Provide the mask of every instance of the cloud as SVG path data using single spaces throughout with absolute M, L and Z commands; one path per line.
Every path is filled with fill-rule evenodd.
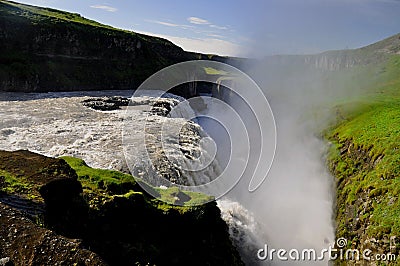
M 210 23 L 210 22 L 204 19 L 203 19 L 196 17 L 190 17 L 186 19 L 188 20 L 188 21 L 193 24 L 204 25 L 209 25 Z
M 220 39 L 224 39 L 226 37 L 218 34 L 210 33 L 211 34 L 207 34 L 207 36 L 216 38 Z
M 239 56 L 243 49 L 238 45 L 228 41 L 212 38 L 197 39 L 177 37 L 171 36 L 166 36 L 166 38 L 170 40 L 187 51 L 191 51 L 203 53 L 208 54 L 215 54 L 225 56 Z
M 190 23 L 200 25 L 207 25 L 212 28 L 214 28 L 220 30 L 227 30 L 228 28 L 229 27 L 221 26 L 220 26 L 213 24 L 207 20 L 201 18 L 195 17 L 190 17 L 186 19 L 190 22 Z
M 173 27 L 179 27 L 180 25 L 172 23 L 160 21 L 154 21 L 154 23 L 166 26 Z
M 400 1 L 398 0 L 376 0 L 379 2 L 391 4 L 400 4 Z
M 170 22 L 161 21 L 155 20 L 144 20 L 151 23 L 153 23 L 163 25 L 163 26 L 174 27 L 185 29 L 193 28 L 194 27 L 190 25 L 178 24 Z
M 213 38 L 195 38 L 179 37 L 167 35 L 151 33 L 151 32 L 136 31 L 136 32 L 152 36 L 154 36 L 170 40 L 171 41 L 185 50 L 188 51 L 198 52 L 206 54 L 215 54 L 225 56 L 242 56 L 244 51 L 243 47 L 239 45 L 229 41 Z
M 212 28 L 215 28 L 221 30 L 227 30 L 228 28 L 224 26 L 219 26 L 212 24 L 208 25 Z
M 110 12 L 116 12 L 118 9 L 117 8 L 105 5 L 93 5 L 89 7 L 92 7 L 90 8 L 100 9 Z

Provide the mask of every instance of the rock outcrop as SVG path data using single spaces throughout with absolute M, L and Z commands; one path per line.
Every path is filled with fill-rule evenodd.
M 113 97 L 109 97 L 93 98 L 87 99 L 82 102 L 84 106 L 91 108 L 95 110 L 104 111 L 109 111 L 121 109 L 121 107 L 126 106 L 129 104 L 129 99 L 124 97 L 112 96 Z
M 61 236 L 43 227 L 43 223 L 48 223 L 57 214 L 56 222 L 69 223 L 72 217 L 61 220 L 57 219 L 71 215 L 76 216 L 77 205 L 75 201 L 81 197 L 82 187 L 74 170 L 63 160 L 43 156 L 22 150 L 14 152 L 0 151 L 0 175 L 2 181 L 0 185 L 0 258 L 8 258 L 8 265 L 108 265 L 97 254 L 83 248 L 79 241 Z
M 96 266 L 109 265 L 103 260 L 97 254 L 82 247 L 79 240 L 66 238 L 40 226 L 27 218 L 19 211 L 4 204 L 0 202 L 0 256 L 3 260 L 3 265 L 87 265 Z
M 107 265 L 190 265 L 194 262 L 199 265 L 242 265 L 239 255 L 229 239 L 228 227 L 222 219 L 220 211 L 214 201 L 197 207 L 184 206 L 173 206 L 157 200 L 145 193 L 132 177 L 115 171 L 94 169 L 87 166 L 83 161 L 72 158 L 64 160 L 47 157 L 27 151 L 18 151 L 12 152 L 0 151 L 0 175 L 2 178 L 0 192 L 0 259 L 11 265 Z M 170 196 L 191 197 L 183 192 L 173 190 Z M 37 212 L 30 211 L 35 205 Z M 162 193 L 170 193 L 167 189 Z

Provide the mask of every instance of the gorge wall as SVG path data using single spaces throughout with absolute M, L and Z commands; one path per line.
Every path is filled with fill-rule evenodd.
M 84 18 L 77 14 L 52 9 L 29 6 L 7 1 L 0 1 L 0 90 L 7 91 L 41 92 L 48 91 L 98 90 L 121 89 L 133 89 L 140 85 L 146 78 L 161 69 L 172 64 L 184 61 L 198 59 L 210 59 L 222 61 L 228 60 L 223 57 L 198 54 L 185 51 L 167 40 L 123 30 L 116 29 Z

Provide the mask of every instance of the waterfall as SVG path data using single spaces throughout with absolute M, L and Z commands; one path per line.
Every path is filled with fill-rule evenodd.
M 262 229 L 255 219 L 253 214 L 248 210 L 243 207 L 240 203 L 227 199 L 222 199 L 217 201 L 218 207 L 220 208 L 223 220 L 226 222 L 229 228 L 229 233 L 231 238 L 234 245 L 238 250 L 244 263 L 247 265 L 258 265 L 262 263 L 258 260 L 257 261 L 256 253 L 259 248 L 264 244 L 259 241 L 259 234 L 262 234 Z
M 122 151 L 121 132 L 123 126 L 124 110 L 107 111 L 103 112 L 92 110 L 82 105 L 83 100 L 88 99 L 87 92 L 71 92 L 73 93 L 13 94 L 4 93 L 0 94 L 0 114 L 2 118 L 0 122 L 0 149 L 7 150 L 27 149 L 48 156 L 56 157 L 63 156 L 74 156 L 84 159 L 89 166 L 124 171 L 128 171 Z M 150 97 L 134 98 L 136 109 L 130 112 L 130 118 L 136 125 L 131 131 L 132 141 L 142 141 L 134 138 L 144 125 L 148 126 L 148 131 L 146 147 L 150 152 L 150 156 L 155 163 L 156 169 L 160 174 L 167 174 L 177 180 L 172 180 L 187 185 L 195 185 L 207 183 L 211 181 L 220 174 L 221 168 L 212 147 L 200 140 L 209 137 L 199 124 L 179 118 L 173 118 L 151 114 L 147 116 L 156 100 Z M 250 258 L 254 252 L 256 240 L 255 235 L 259 230 L 252 214 L 238 203 L 226 199 L 217 201 L 223 218 L 229 226 L 229 230 L 233 241 L 246 262 L 254 264 Z M 157 176 L 146 161 L 137 167 L 135 174 L 142 175 Z M 95 93 L 91 92 L 89 96 L 104 96 L 111 95 L 130 96 L 130 92 L 123 91 L 119 92 L 112 91 Z M 181 102 L 182 98 L 170 95 L 157 101 L 168 101 L 172 106 Z M 188 171 L 193 164 L 204 164 L 209 162 L 208 166 L 203 171 Z M 164 137 L 165 143 L 164 147 L 160 146 L 160 128 L 162 124 L 167 124 Z M 146 153 L 145 149 L 135 152 L 139 160 Z M 180 112 L 193 112 L 188 104 L 185 108 L 179 108 Z M 168 155 L 168 159 L 159 152 L 162 147 Z M 175 134 L 176 128 L 181 131 L 180 137 Z M 189 113 L 181 113 L 183 117 Z

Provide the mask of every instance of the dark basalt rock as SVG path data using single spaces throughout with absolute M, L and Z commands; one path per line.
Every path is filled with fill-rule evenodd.
M 153 103 L 151 110 L 152 113 L 161 116 L 167 116 L 171 110 L 172 109 L 171 102 L 161 99 L 160 99 Z
M 122 195 L 116 194 L 101 203 L 95 208 L 89 207 L 86 200 L 89 196 L 82 188 L 76 173 L 64 160 L 47 157 L 27 151 L 0 151 L 0 169 L 4 175 L 1 179 L 0 196 L 0 259 L 4 258 L 12 265 L 81 265 L 119 265 L 243 265 L 238 253 L 230 241 L 227 224 L 221 219 L 221 213 L 214 201 L 201 206 L 191 207 L 178 207 L 159 202 L 151 197 L 133 183 L 110 189 L 117 193 L 127 193 Z M 31 207 L 45 202 L 44 212 L 30 218 L 20 211 Z M 26 184 L 27 190 L 10 190 L 10 180 L 5 177 L 11 174 L 18 182 Z M 178 191 L 175 196 L 182 201 L 187 201 L 187 195 Z
M 83 101 L 82 102 L 84 106 L 91 108 L 95 110 L 105 111 L 109 111 L 121 109 L 122 106 L 128 106 L 129 102 L 128 98 L 116 96 L 111 96 L 113 97 L 90 98 Z
M 0 151 L 0 170 L 4 171 L 13 175 L 17 178 L 19 178 L 21 183 L 25 183 L 29 190 L 22 191 L 18 191 L 21 196 L 27 198 L 31 195 L 36 196 L 40 195 L 44 200 L 46 204 L 50 205 L 55 202 L 60 203 L 69 201 L 75 197 L 79 196 L 82 191 L 82 187 L 75 172 L 64 160 L 47 157 L 25 150 L 21 150 L 13 152 L 5 151 Z M 0 178 L 0 186 L 5 186 L 5 178 L 4 176 Z
M 14 265 L 25 265 L 29 266 L 34 265 L 76 265 L 99 266 L 107 265 L 106 262 L 93 252 L 83 248 L 79 241 L 61 236 L 47 229 L 41 227 L 25 217 L 22 213 L 0 202 L 0 257 L 4 264 L 0 263 L 0 265 L 5 265 L 9 266 Z
M 0 151 L 0 170 L 4 171 L 14 176 L 23 185 L 24 189 L 16 190 L 13 195 L 9 195 L 2 193 L 0 200 L 7 204 L 24 212 L 32 213 L 31 209 L 39 211 L 38 215 L 48 224 L 52 224 L 61 231 L 66 232 L 74 232 L 81 227 L 80 219 L 86 219 L 88 206 L 82 200 L 81 193 L 83 192 L 81 183 L 77 179 L 76 173 L 63 159 L 52 158 L 41 155 L 25 150 L 12 152 L 6 151 Z M 74 236 L 74 234 L 66 234 L 69 236 Z M 41 207 L 44 200 L 44 208 Z M 45 213 L 41 213 L 43 209 Z
M 107 265 L 100 257 L 91 251 L 83 249 L 79 242 L 59 235 L 47 229 L 41 228 L 41 225 L 54 223 L 63 224 L 62 229 L 71 231 L 80 226 L 78 217 L 83 217 L 80 213 L 85 206 L 79 199 L 81 199 L 82 187 L 74 170 L 64 160 L 47 157 L 24 150 L 12 152 L 6 151 L 0 151 L 0 170 L 5 174 L 12 176 L 23 189 L 6 190 L 11 185 L 5 176 L 1 176 L 0 187 L 1 191 L 0 196 L 0 258 L 8 258 L 7 265 L 53 265 L 57 262 L 61 265 Z

